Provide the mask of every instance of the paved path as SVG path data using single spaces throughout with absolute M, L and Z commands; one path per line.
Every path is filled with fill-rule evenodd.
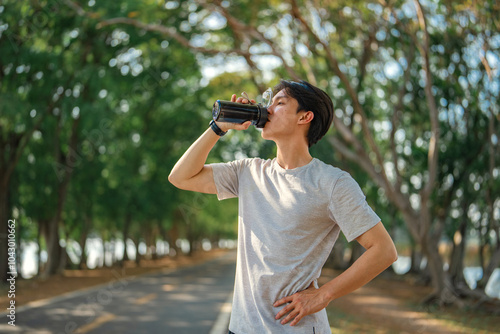
M 221 310 L 232 290 L 234 282 L 235 252 L 230 252 L 218 258 L 196 266 L 163 272 L 132 279 L 120 278 L 117 271 L 117 280 L 99 287 L 77 292 L 68 296 L 53 299 L 44 305 L 21 308 L 16 312 L 16 327 L 7 326 L 4 318 L 0 324 L 0 333 L 14 333 L 61 334 L 72 333 L 76 334 L 125 333 L 209 334 Z

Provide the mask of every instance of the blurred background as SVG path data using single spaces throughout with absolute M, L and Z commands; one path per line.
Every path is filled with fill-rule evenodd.
M 429 298 L 443 304 L 473 304 L 500 297 L 500 131 L 499 96 L 500 4 L 495 1 L 357 1 L 353 0 L 317 1 L 157 1 L 3 0 L 0 6 L 0 276 L 5 283 L 7 268 L 7 220 L 16 219 L 17 265 L 18 277 L 46 279 L 70 269 L 91 269 L 150 259 L 235 247 L 237 211 L 237 200 L 217 201 L 216 197 L 176 190 L 166 179 L 172 167 L 189 145 L 208 127 L 213 102 L 244 91 L 256 98 L 282 78 L 294 80 L 304 79 L 328 92 L 335 105 L 335 121 L 327 136 L 310 150 L 313 156 L 347 171 L 355 178 L 394 239 L 400 256 L 391 269 L 396 275 L 411 275 L 433 289 Z M 274 158 L 275 144 L 261 140 L 259 131 L 252 127 L 249 131 L 228 133 L 211 152 L 209 163 L 251 157 Z M 340 238 L 326 266 L 343 270 L 361 254 L 360 246 Z

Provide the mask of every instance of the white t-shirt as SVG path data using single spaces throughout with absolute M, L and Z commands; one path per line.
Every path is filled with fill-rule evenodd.
M 341 230 L 350 242 L 377 224 L 381 220 L 368 205 L 359 186 L 348 173 L 315 159 L 305 166 L 288 170 L 281 167 L 276 160 L 265 160 L 256 158 L 235 161 L 227 163 L 211 164 L 219 200 L 235 197 L 239 197 L 238 252 L 233 303 L 229 329 L 236 334 L 289 333 L 331 333 L 325 309 L 305 317 L 296 326 L 282 325 L 274 318 L 283 306 L 273 307 L 275 301 L 305 289 L 313 282 L 317 288 L 317 280 Z

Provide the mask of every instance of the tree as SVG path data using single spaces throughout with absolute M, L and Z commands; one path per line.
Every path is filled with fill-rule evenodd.
M 0 8 L 7 14 L 2 16 L 3 29 L 0 41 L 3 55 L 1 92 L 2 96 L 0 123 L 2 152 L 0 169 L 2 173 L 1 204 L 2 228 L 6 229 L 7 218 L 14 205 L 25 215 L 37 222 L 48 252 L 48 262 L 45 266 L 44 275 L 49 276 L 61 271 L 65 265 L 65 251 L 60 244 L 61 237 L 79 239 L 84 254 L 84 242 L 90 228 L 115 238 L 124 220 L 136 224 L 141 235 L 146 234 L 148 224 L 166 219 L 177 204 L 166 186 L 168 171 L 165 167 L 173 164 L 173 157 L 168 153 L 177 140 L 170 135 L 181 128 L 186 128 L 202 105 L 196 97 L 200 78 L 193 54 L 176 46 L 168 48 L 168 41 L 158 42 L 157 35 L 152 33 L 147 36 L 133 28 L 123 30 L 114 28 L 96 29 L 94 20 L 76 10 L 71 2 L 50 2 L 41 1 L 32 6 L 23 2 L 10 2 Z M 128 7 L 112 4 L 100 10 L 118 15 L 135 11 L 137 3 L 129 2 Z M 172 108 L 190 108 L 194 114 L 172 113 Z M 1 256 L 1 265 L 5 270 L 7 256 Z M 20 192 L 18 186 L 26 196 L 10 197 L 8 191 L 17 196 Z M 194 66 L 178 67 L 181 61 Z M 6 254 L 6 244 L 2 240 L 1 249 Z M 150 7 L 147 15 L 155 15 L 154 9 Z M 40 196 L 28 196 L 28 191 L 33 191 Z M 117 196 L 105 198 L 104 194 Z M 16 182 L 11 182 L 14 173 Z
M 440 2 L 423 5 L 419 2 L 321 2 L 291 0 L 287 3 L 247 2 L 202 2 L 191 9 L 198 19 L 194 22 L 182 22 L 181 29 L 131 18 L 119 17 L 102 20 L 99 25 L 131 25 L 140 29 L 157 32 L 208 58 L 215 62 L 221 54 L 226 61 L 243 59 L 249 70 L 245 73 L 260 91 L 275 74 L 295 79 L 305 77 L 311 82 L 326 88 L 332 93 L 336 107 L 334 121 L 336 132 L 327 137 L 338 158 L 349 160 L 363 169 L 402 216 L 410 233 L 427 259 L 435 296 L 442 304 L 458 302 L 466 291 L 453 283 L 444 268 L 444 259 L 437 249 L 445 228 L 456 231 L 459 225 L 450 225 L 447 219 L 463 180 L 470 172 L 468 160 L 490 156 L 489 166 L 497 165 L 495 136 L 490 129 L 490 149 L 452 157 L 458 160 L 451 175 L 441 155 L 460 144 L 448 139 L 454 127 L 462 128 L 464 123 L 460 118 L 471 105 L 480 106 L 478 96 L 487 91 L 495 97 L 499 94 L 478 84 L 485 73 L 493 73 L 490 61 L 498 62 L 491 50 L 499 48 L 494 17 L 496 9 L 492 2 L 485 3 L 485 10 L 471 5 L 454 5 Z M 485 116 L 491 120 L 490 128 L 497 129 L 498 110 L 480 108 L 470 122 L 479 121 L 470 129 L 486 128 Z M 474 36 L 483 36 L 483 68 L 468 55 L 477 49 Z M 447 92 L 457 87 L 467 95 L 467 101 Z M 483 23 L 481 32 L 473 31 L 473 23 L 479 19 Z M 211 28 L 203 22 L 209 18 L 218 23 Z M 493 86 L 498 87 L 498 77 L 490 75 Z M 497 206 L 497 202 L 489 200 L 489 208 Z M 267 67 L 271 59 L 276 66 Z M 491 200 L 491 191 L 497 187 L 488 187 Z M 466 133 L 462 140 L 470 140 Z M 472 94 L 475 89 L 481 94 Z
M 54 64 L 61 60 L 62 54 L 48 51 L 53 27 L 55 32 L 58 26 L 52 27 L 50 7 L 32 6 L 22 2 L 8 1 L 2 7 L 2 23 L 9 28 L 2 31 L 0 39 L 0 47 L 4 56 L 0 64 L 2 69 L 1 74 L 0 94 L 2 100 L 0 118 L 0 175 L 1 179 L 0 194 L 0 232 L 0 239 L 0 275 L 4 283 L 7 271 L 7 244 L 5 240 L 8 219 L 12 209 L 9 193 L 13 191 L 11 187 L 11 180 L 15 169 L 27 145 L 46 118 L 61 106 L 64 82 L 57 78 L 47 75 L 47 64 Z

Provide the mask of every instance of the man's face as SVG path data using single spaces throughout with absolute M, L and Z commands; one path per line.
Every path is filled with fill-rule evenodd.
M 304 111 L 296 112 L 299 106 L 298 101 L 287 94 L 285 89 L 283 89 L 274 96 L 272 104 L 268 108 L 269 117 L 268 115 L 269 122 L 263 127 L 262 136 L 265 139 L 273 140 L 286 139 L 297 134 L 299 129 L 298 122 Z

